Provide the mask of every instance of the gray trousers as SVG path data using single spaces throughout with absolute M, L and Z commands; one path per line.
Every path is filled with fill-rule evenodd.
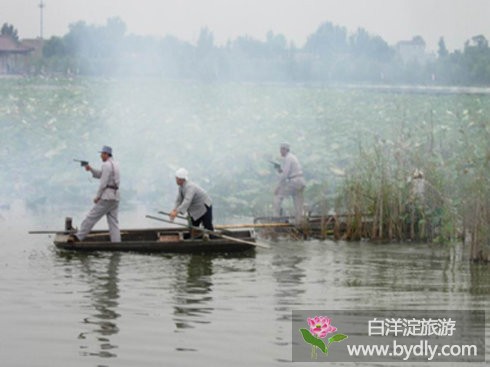
M 277 187 L 276 192 L 274 198 L 274 216 L 282 216 L 282 203 L 285 197 L 291 196 L 293 200 L 295 213 L 294 213 L 296 224 L 300 224 L 303 216 L 304 204 L 304 196 L 303 194 L 305 186 L 305 182 L 303 177 L 298 177 L 286 182 L 281 184 Z
M 110 234 L 111 242 L 121 242 L 121 238 L 118 221 L 118 211 L 119 201 L 113 200 L 101 200 L 95 204 L 82 223 L 80 229 L 76 234 L 76 236 L 80 241 L 84 239 L 89 233 L 92 229 L 95 224 L 106 214 Z

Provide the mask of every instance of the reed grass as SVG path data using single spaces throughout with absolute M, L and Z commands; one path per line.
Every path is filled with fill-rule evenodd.
M 416 241 L 448 243 L 458 240 L 466 240 L 470 244 L 469 258 L 474 261 L 490 261 L 490 146 L 490 124 L 482 108 L 472 112 L 467 110 L 455 114 L 453 131 L 458 132 L 451 135 L 442 132 L 432 112 L 429 116 L 430 124 L 426 124 L 426 131 L 417 138 L 405 134 L 404 123 L 400 123 L 400 134 L 392 142 L 380 139 L 359 143 L 358 155 L 339 190 L 336 205 L 336 212 L 348 214 L 349 218 L 345 223 L 346 228 L 343 238 L 347 240 L 358 240 L 364 238 L 383 241 Z M 414 200 L 411 193 L 412 173 L 415 169 L 423 171 L 426 184 L 423 200 Z

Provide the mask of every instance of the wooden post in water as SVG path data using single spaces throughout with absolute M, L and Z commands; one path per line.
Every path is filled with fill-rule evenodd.
M 72 222 L 72 218 L 70 217 L 65 217 L 65 231 L 69 232 L 69 231 L 73 230 Z
M 475 208 L 473 220 L 470 231 L 471 235 L 470 252 L 470 260 L 476 262 L 490 262 L 490 254 L 488 250 L 484 244 L 489 241 L 489 235 L 482 228 L 486 227 L 488 220 L 487 214 L 481 200 L 477 200 L 475 204 Z

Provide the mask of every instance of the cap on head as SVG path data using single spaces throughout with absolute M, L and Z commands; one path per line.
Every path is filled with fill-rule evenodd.
M 288 143 L 281 143 L 280 146 L 281 149 L 285 149 L 289 151 L 290 149 L 290 144 Z
M 188 179 L 188 171 L 184 168 L 179 168 L 175 173 L 175 177 L 179 179 L 189 180 Z
M 112 148 L 108 146 L 103 146 L 101 151 L 98 153 L 106 153 L 110 155 L 112 155 Z
M 413 173 L 413 178 L 423 178 L 424 176 L 423 171 L 418 169 L 415 169 Z

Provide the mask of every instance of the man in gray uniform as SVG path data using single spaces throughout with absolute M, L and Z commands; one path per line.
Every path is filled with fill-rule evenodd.
M 304 189 L 306 185 L 301 166 L 296 156 L 290 153 L 290 146 L 287 142 L 280 145 L 280 155 L 284 158 L 282 164 L 278 169 L 279 177 L 279 181 L 274 192 L 274 216 L 282 216 L 282 202 L 286 196 L 292 196 L 294 204 L 296 224 L 300 224 L 303 214 L 304 199 L 303 195 Z
M 205 228 L 212 231 L 214 230 L 212 222 L 212 202 L 208 194 L 200 187 L 196 184 L 188 180 L 188 173 L 186 169 L 180 168 L 175 172 L 176 182 L 179 187 L 179 189 L 174 208 L 170 214 L 170 218 L 172 222 L 179 213 L 183 214 L 187 212 L 191 218 L 192 226 L 198 227 L 202 223 Z
M 96 223 L 106 214 L 110 234 L 111 242 L 121 242 L 121 238 L 118 220 L 118 209 L 120 197 L 119 191 L 120 177 L 119 166 L 117 162 L 112 159 L 112 148 L 104 145 L 100 153 L 103 162 L 100 170 L 95 169 L 88 165 L 84 166 L 86 170 L 91 172 L 93 177 L 100 179 L 99 187 L 96 195 L 93 201 L 95 204 L 82 223 L 79 231 L 68 240 L 71 241 L 82 241 L 88 234 Z

